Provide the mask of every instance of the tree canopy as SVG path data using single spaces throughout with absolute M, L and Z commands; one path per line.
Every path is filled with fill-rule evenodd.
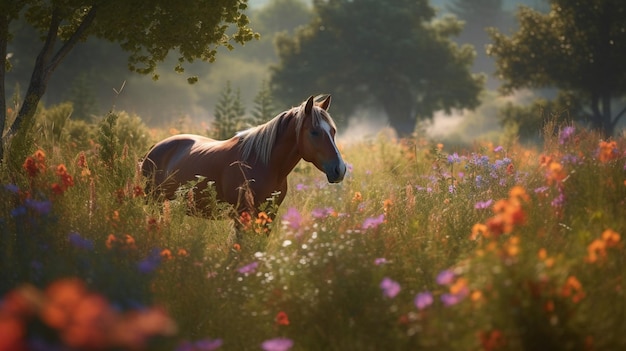
M 623 107 L 616 115 L 612 111 L 612 105 L 626 95 L 626 65 L 624 65 L 624 52 L 626 52 L 626 2 L 619 0 L 582 0 L 578 1 L 552 0 L 550 13 L 545 14 L 523 6 L 518 10 L 517 17 L 520 25 L 519 30 L 510 36 L 501 33 L 495 29 L 491 29 L 493 44 L 488 47 L 488 54 L 496 57 L 497 73 L 504 82 L 502 92 L 508 93 L 520 88 L 538 88 L 551 87 L 576 96 L 587 104 L 589 109 L 585 116 L 594 128 L 603 132 L 608 136 L 612 135 L 619 120 L 626 111 Z
M 341 114 L 345 116 L 358 110 L 362 106 L 383 108 L 391 125 L 400 135 L 412 134 L 417 118 L 430 118 L 435 111 L 477 107 L 479 102 L 478 95 L 484 85 L 484 78 L 470 73 L 475 51 L 469 46 L 459 47 L 449 38 L 459 34 L 462 24 L 453 18 L 435 19 L 435 13 L 426 0 L 415 1 L 405 0 L 315 0 L 314 5 L 315 17 L 309 24 L 298 31 L 295 36 L 284 35 L 277 39 L 277 47 L 280 63 L 272 68 L 271 85 L 276 98 L 288 104 L 292 104 L 311 94 L 328 93 L 340 96 L 341 102 L 333 115 Z
M 144 74 L 154 74 L 157 63 L 162 62 L 171 51 L 177 50 L 178 60 L 174 70 L 184 72 L 183 64 L 195 60 L 214 61 L 218 46 L 232 47 L 234 42 L 242 44 L 257 36 L 248 26 L 248 18 L 243 12 L 247 6 L 247 0 L 200 0 L 181 2 L 165 0 L 146 1 L 134 0 L 62 0 L 45 1 L 33 0 L 0 2 L 0 58 L 4 59 L 0 67 L 0 129 L 3 133 L 2 147 L 10 136 L 15 136 L 24 139 L 32 123 L 36 106 L 46 90 L 47 84 L 53 72 L 76 45 L 90 37 L 98 37 L 117 43 L 128 55 L 128 66 L 130 70 Z M 42 47 L 37 55 L 28 89 L 14 121 L 8 127 L 4 81 L 6 71 L 10 66 L 6 45 L 13 36 L 10 24 L 21 17 L 39 31 L 43 39 Z M 0 150 L 0 161 L 3 155 L 4 146 Z M 236 27 L 234 33 L 229 32 L 230 27 Z M 189 81 L 196 79 L 190 76 Z

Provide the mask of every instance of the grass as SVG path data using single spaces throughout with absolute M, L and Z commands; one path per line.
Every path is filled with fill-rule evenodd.
M 185 215 L 185 199 L 159 204 L 147 201 L 142 191 L 143 180 L 136 173 L 136 162 L 149 145 L 128 147 L 116 126 L 117 118 L 107 118 L 97 127 L 92 142 L 78 148 L 66 140 L 34 140 L 39 150 L 29 155 L 18 170 L 5 165 L 1 173 L 0 234 L 0 350 L 28 349 L 111 350 L 127 349 L 180 350 L 614 350 L 626 347 L 625 255 L 621 236 L 625 230 L 626 139 L 601 140 L 598 135 L 576 126 L 561 126 L 556 134 L 547 134 L 541 151 L 512 142 L 501 145 L 477 142 L 472 148 L 452 150 L 428 140 L 393 140 L 382 136 L 341 148 L 350 169 L 343 183 L 331 186 L 311 165 L 301 162 L 290 176 L 290 190 L 268 237 L 253 220 L 237 244 L 232 223 L 226 220 L 210 221 Z

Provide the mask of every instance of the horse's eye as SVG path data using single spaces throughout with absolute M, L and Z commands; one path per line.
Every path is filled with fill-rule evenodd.
M 317 130 L 311 130 L 310 132 L 311 136 L 312 136 L 316 137 L 320 135 L 320 132 Z

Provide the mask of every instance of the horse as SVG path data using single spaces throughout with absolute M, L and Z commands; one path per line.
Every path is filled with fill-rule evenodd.
M 239 216 L 246 212 L 252 217 L 259 214 L 260 206 L 272 197 L 276 208 L 283 202 L 288 190 L 287 177 L 301 159 L 311 163 L 325 175 L 329 183 L 338 183 L 343 180 L 346 170 L 346 166 L 335 143 L 336 125 L 328 111 L 331 100 L 330 94 L 320 103 L 312 96 L 298 106 L 282 112 L 268 122 L 238 133 L 228 140 L 214 140 L 200 135 L 186 134 L 174 135 L 159 142 L 150 149 L 141 163 L 141 173 L 148 179 L 144 193 L 156 195 L 159 199 L 175 199 L 178 188 L 190 182 L 196 182 L 191 202 L 199 215 L 208 218 L 214 215 L 210 208 L 216 200 L 231 204 Z M 210 186 L 214 188 L 214 193 L 205 190 Z

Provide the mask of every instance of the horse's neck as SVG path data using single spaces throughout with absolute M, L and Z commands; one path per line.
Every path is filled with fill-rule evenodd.
M 302 158 L 298 150 L 296 142 L 295 133 L 286 132 L 288 133 L 278 138 L 272 150 L 272 154 L 269 161 L 269 165 L 272 169 L 277 170 L 278 179 L 283 179 L 287 177 L 290 172 L 294 169 L 297 164 Z

